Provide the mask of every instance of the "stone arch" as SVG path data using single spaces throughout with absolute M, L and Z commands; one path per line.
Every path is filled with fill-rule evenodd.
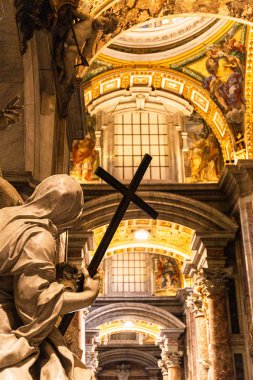
M 100 84 L 105 84 L 108 82 L 117 82 L 117 87 L 112 94 L 114 107 L 117 96 L 121 97 L 128 95 L 119 93 L 119 90 L 123 89 L 127 90 L 129 86 L 131 75 L 150 75 L 152 86 L 155 90 L 153 92 L 162 98 L 164 96 L 165 102 L 169 101 L 168 96 L 171 95 L 174 99 L 172 100 L 180 105 L 180 101 L 183 99 L 189 102 L 188 111 L 191 105 L 206 122 L 210 126 L 218 141 L 222 151 L 224 162 L 236 159 L 235 158 L 234 145 L 235 137 L 231 131 L 225 118 L 217 104 L 211 98 L 209 93 L 201 87 L 199 83 L 186 75 L 169 69 L 148 69 L 120 68 L 104 73 L 97 76 L 85 84 L 84 88 L 86 93 L 91 95 L 86 97 L 86 107 L 98 98 L 101 105 L 104 95 L 108 103 L 109 92 L 102 93 Z M 165 87 L 172 83 L 177 85 L 176 90 L 170 91 Z
M 157 307 L 145 304 L 129 302 L 124 302 L 120 303 L 116 303 L 105 306 L 99 308 L 99 313 L 95 310 L 88 314 L 86 321 L 86 329 L 93 329 L 97 328 L 102 324 L 114 321 L 122 318 L 126 315 L 130 318 L 136 319 L 141 318 L 148 322 L 156 324 L 163 328 L 170 329 L 178 329 L 183 332 L 185 328 L 185 324 L 173 315 L 167 311 L 161 309 Z
M 113 349 L 107 352 L 99 354 L 99 363 L 102 367 L 113 362 L 113 363 L 117 362 L 121 362 L 125 359 L 126 359 L 130 362 L 132 362 L 142 366 L 143 367 L 149 367 L 147 368 L 157 367 L 157 359 L 151 355 L 135 349 L 129 348 L 121 348 L 117 349 Z
M 156 209 L 159 214 L 159 219 L 178 223 L 194 230 L 198 233 L 208 233 L 213 232 L 226 233 L 234 235 L 238 227 L 234 221 L 214 208 L 204 203 L 171 193 L 167 193 L 147 191 L 148 192 L 138 192 L 138 195 L 152 207 Z M 94 228 L 109 224 L 121 199 L 121 195 L 117 194 L 111 194 L 86 202 L 82 219 L 82 223 L 86 230 L 93 230 Z M 144 213 L 133 204 L 131 204 L 124 216 L 124 219 L 134 219 L 143 218 Z

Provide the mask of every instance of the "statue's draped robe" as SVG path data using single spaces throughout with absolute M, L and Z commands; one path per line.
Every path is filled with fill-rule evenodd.
M 40 186 L 24 205 L 0 210 L 0 380 L 26 380 L 30 379 L 53 380 L 80 380 L 78 379 L 89 380 L 93 377 L 76 356 L 69 351 L 65 344 L 64 339 L 55 327 L 62 306 L 64 287 L 55 281 L 56 236 L 66 225 L 66 214 L 69 219 L 68 225 L 73 224 L 79 216 L 82 208 L 82 194 L 77 195 L 74 182 L 66 176 L 63 184 L 59 184 L 59 176 L 53 176 L 49 186 Z M 72 196 L 65 197 L 60 194 L 66 192 L 66 183 L 70 185 L 73 192 Z M 59 198 L 64 212 L 59 212 Z

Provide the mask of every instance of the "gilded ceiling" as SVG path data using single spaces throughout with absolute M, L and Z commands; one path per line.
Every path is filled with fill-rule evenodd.
M 171 256 L 181 262 L 190 257 L 191 253 L 190 245 L 193 237 L 194 231 L 188 228 L 175 223 L 171 223 L 166 221 L 160 221 L 140 219 L 136 219 L 134 220 L 122 221 L 106 253 L 106 257 L 129 250 L 132 252 L 136 251 L 140 252 L 142 249 L 146 252 L 157 254 L 162 254 Z M 94 230 L 95 249 L 99 244 L 106 230 L 107 226 L 102 226 Z M 143 229 L 149 233 L 147 240 L 138 240 L 135 236 L 135 232 Z
M 210 127 L 218 140 L 222 151 L 224 162 L 235 162 L 239 159 L 253 158 L 252 135 L 252 123 L 250 111 L 252 102 L 252 87 L 251 83 L 252 67 L 251 61 L 252 47 L 252 37 L 251 28 L 231 20 L 218 20 L 213 18 L 197 17 L 187 17 L 180 19 L 179 17 L 174 19 L 166 19 L 153 21 L 123 34 L 115 39 L 112 44 L 103 49 L 84 76 L 86 104 L 88 106 L 96 99 L 106 94 L 140 85 L 162 90 L 187 100 Z M 155 51 L 159 45 L 158 40 L 173 32 L 173 27 L 177 30 L 175 34 L 176 44 L 167 45 L 167 39 L 161 47 L 162 52 Z M 141 50 L 138 45 L 142 40 L 146 47 Z M 246 86 L 246 102 L 244 95 L 244 82 Z M 188 36 L 193 36 L 191 41 Z
M 123 9 L 129 10 L 133 9 L 137 9 L 139 12 L 138 16 L 146 17 L 148 16 L 152 18 L 162 15 L 174 15 L 191 13 L 196 13 L 213 14 L 221 16 L 228 16 L 251 21 L 253 18 L 252 0 L 239 1 L 217 0 L 205 0 L 204 2 L 201 0 L 156 0 L 158 1 L 150 0 L 80 0 L 81 3 L 84 9 L 96 15 L 106 10 L 111 7 L 118 12 Z

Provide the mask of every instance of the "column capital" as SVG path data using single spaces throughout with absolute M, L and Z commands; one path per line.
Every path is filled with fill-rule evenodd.
M 207 296 L 219 295 L 223 295 L 225 292 L 227 288 L 227 283 L 228 279 L 232 277 L 233 273 L 233 268 L 229 267 L 227 268 L 222 268 L 224 269 L 217 268 L 213 269 L 213 270 L 205 268 L 203 270 L 203 284 L 205 285 L 207 293 Z
M 192 294 L 188 296 L 185 302 L 186 307 L 187 307 L 190 312 L 191 313 L 195 315 L 195 317 L 206 316 L 206 304 L 202 298 L 197 294 L 193 294 L 192 292 Z
M 167 368 L 172 367 L 180 367 L 182 360 L 183 356 L 183 352 L 181 351 L 177 351 L 173 352 L 168 352 L 167 354 L 166 365 L 167 363 Z

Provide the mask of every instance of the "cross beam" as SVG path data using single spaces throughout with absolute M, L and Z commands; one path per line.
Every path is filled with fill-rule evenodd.
M 158 213 L 141 199 L 135 193 L 152 159 L 152 157 L 147 154 L 145 154 L 140 165 L 137 170 L 128 188 L 122 184 L 100 167 L 95 172 L 98 176 L 123 194 L 123 197 L 108 227 L 88 267 L 88 270 L 92 278 L 97 271 L 99 265 L 120 223 L 131 201 L 134 203 L 154 219 L 157 219 Z
M 151 207 L 135 194 L 136 191 L 152 159 L 151 155 L 145 154 L 133 178 L 130 183 L 129 187 L 127 187 L 121 183 L 102 168 L 98 167 L 95 173 L 98 176 L 117 190 L 124 195 L 102 239 L 88 267 L 89 274 L 92 278 L 96 274 L 97 270 L 118 227 L 130 203 L 134 203 L 145 212 L 154 219 L 158 218 L 158 213 Z M 71 313 L 64 316 L 59 326 L 60 332 L 64 335 L 75 313 Z M 80 282 L 80 286 L 77 291 L 83 291 L 83 277 Z

